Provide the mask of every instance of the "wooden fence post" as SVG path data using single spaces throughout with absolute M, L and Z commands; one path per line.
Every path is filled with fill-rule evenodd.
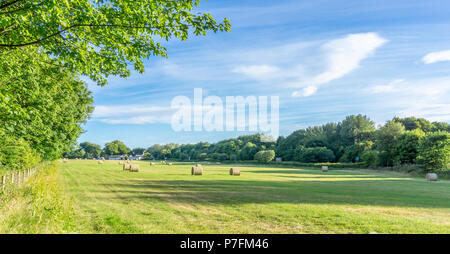
M 14 184 L 15 182 L 15 174 L 13 171 L 11 174 L 11 184 Z
M 2 191 L 4 191 L 6 183 L 6 175 L 3 175 L 1 179 L 1 187 Z
M 22 182 L 22 175 L 20 171 L 18 171 L 17 174 L 18 178 L 18 182 L 17 186 L 20 186 Z

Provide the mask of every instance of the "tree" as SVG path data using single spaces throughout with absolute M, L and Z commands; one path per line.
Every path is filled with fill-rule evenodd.
M 116 140 L 105 144 L 105 146 L 103 150 L 104 155 L 108 156 L 109 155 L 124 155 L 129 154 L 131 150 L 122 142 L 118 140 Z
M 378 163 L 378 154 L 376 150 L 365 150 L 361 155 L 361 160 L 364 166 L 365 165 L 367 167 L 375 167 Z
M 388 121 L 384 126 L 377 130 L 375 134 L 376 140 L 376 147 L 380 152 L 379 156 L 381 165 L 384 166 L 392 166 L 396 157 L 396 147 L 397 141 L 401 135 L 405 132 L 405 127 L 401 123 L 393 121 Z
M 374 122 L 367 117 L 359 114 L 360 115 L 355 115 L 347 116 L 342 122 L 339 126 L 339 134 L 344 144 L 348 145 L 352 145 L 358 142 L 366 139 L 370 137 L 375 130 L 375 126 Z
M 239 159 L 242 160 L 251 160 L 253 159 L 255 154 L 259 151 L 258 146 L 254 144 L 251 142 L 247 142 L 243 148 L 239 151 Z
M 33 47 L 39 47 L 43 53 L 53 57 L 51 62 L 49 59 L 42 61 L 62 66 L 70 72 L 88 76 L 99 84 L 104 85 L 108 76 L 113 75 L 124 77 L 129 76 L 128 64 L 132 64 L 135 70 L 139 72 L 144 72 L 143 59 L 152 56 L 167 56 L 166 48 L 157 41 L 173 39 L 174 37 L 185 41 L 191 35 L 206 35 L 206 31 L 230 31 L 230 22 L 225 18 L 222 23 L 217 23 L 210 14 L 192 14 L 194 8 L 199 5 L 200 0 L 185 0 L 179 1 L 157 0 L 139 0 L 131 1 L 127 0 L 97 1 L 85 0 L 71 1 L 67 0 L 57 1 L 27 0 L 6 0 L 0 2 L 0 51 L 22 49 Z
M 84 142 L 79 144 L 80 148 L 80 149 L 84 150 L 85 154 L 84 157 L 89 158 L 99 157 L 100 156 L 102 151 L 100 145 L 91 143 L 89 142 Z
M 335 155 L 334 157 L 333 151 L 330 150 L 325 147 L 315 147 L 313 148 L 305 148 L 301 150 L 300 149 L 300 154 L 298 156 L 298 161 L 303 162 L 311 163 L 326 162 L 331 162 L 335 160 Z
M 448 165 L 450 161 L 450 134 L 447 132 L 433 132 L 426 135 L 421 143 L 419 150 L 419 156 L 418 160 L 423 163 L 426 169 L 430 171 L 448 170 Z
M 258 161 L 259 162 L 266 163 L 272 161 L 275 157 L 275 151 L 273 150 L 266 150 L 264 151 L 260 151 L 255 154 L 254 159 Z
M 6 135 L 0 130 L 0 169 L 11 170 L 21 170 L 28 169 L 35 165 L 40 159 L 36 153 L 26 141 L 22 139 L 13 137 Z
M 136 148 L 132 149 L 132 154 L 135 155 L 140 155 L 144 153 L 145 149 L 143 148 Z
M 30 145 L 43 160 L 52 160 L 58 158 L 75 144 L 77 139 L 82 132 L 81 125 L 86 121 L 93 110 L 93 99 L 85 83 L 68 71 L 58 66 L 43 64 L 37 60 L 46 61 L 51 59 L 32 48 L 22 49 L 22 50 L 0 51 L 0 103 L 0 128 L 7 135 L 22 139 Z
M 412 131 L 407 131 L 400 135 L 395 146 L 396 161 L 400 162 L 402 164 L 413 164 L 415 161 L 419 153 L 419 149 L 421 140 L 425 134 L 419 129 L 415 129 Z
M 364 142 L 360 142 L 357 144 L 353 145 L 346 148 L 344 153 L 340 159 L 341 162 L 357 162 L 357 157 L 359 157 L 360 158 L 364 151 L 369 150 L 371 149 L 373 145 L 373 141 L 362 141 Z
M 432 123 L 431 123 L 427 120 L 423 118 L 409 117 L 404 118 L 394 117 L 392 121 L 401 123 L 405 126 L 405 130 L 412 130 L 419 129 L 423 131 L 424 132 L 428 132 L 432 131 L 433 125 Z
M 432 130 L 433 132 L 442 131 L 446 132 L 450 132 L 450 124 L 443 122 L 433 122 L 432 125 L 433 125 Z

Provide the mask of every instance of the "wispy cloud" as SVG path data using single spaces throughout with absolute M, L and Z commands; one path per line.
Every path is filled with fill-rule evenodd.
M 401 84 L 406 80 L 402 79 L 396 79 L 388 83 L 387 85 L 376 85 L 368 88 L 367 90 L 371 93 L 375 94 L 384 93 L 389 93 L 397 91 L 402 88 L 397 86 Z
M 300 96 L 310 96 L 317 92 L 319 86 L 340 78 L 348 74 L 357 69 L 362 61 L 374 53 L 376 49 L 380 47 L 388 41 L 381 37 L 376 33 L 368 33 L 350 34 L 342 38 L 334 39 L 322 44 L 315 42 L 307 42 L 278 46 L 276 50 L 272 49 L 256 50 L 259 56 L 266 56 L 258 61 L 270 62 L 270 64 L 253 64 L 243 65 L 233 68 L 232 72 L 236 73 L 255 80 L 264 81 L 277 82 L 281 87 L 288 88 L 303 88 L 299 91 L 292 92 L 293 97 Z M 276 52 L 282 55 L 284 61 L 280 61 L 280 56 L 276 57 L 269 56 L 272 52 Z M 319 74 L 312 74 L 319 69 Z M 251 52 L 247 52 L 246 55 L 251 56 Z M 309 73 L 306 71 L 308 66 Z
M 243 66 L 233 69 L 233 72 L 243 74 L 250 77 L 254 79 L 261 79 L 263 80 L 272 79 L 280 75 L 280 70 L 278 67 L 270 65 L 251 65 L 249 66 Z
M 359 34 L 351 34 L 343 38 L 333 40 L 323 45 L 322 50 L 326 52 L 327 70 L 317 76 L 311 80 L 311 84 L 299 92 L 294 92 L 292 96 L 309 96 L 313 94 L 317 91 L 317 87 L 319 86 L 340 78 L 350 73 L 359 67 L 361 61 L 373 54 L 375 50 L 387 42 L 387 40 L 374 33 L 363 33 Z
M 450 50 L 445 50 L 447 51 L 443 51 L 433 52 L 429 53 L 422 58 L 422 61 L 426 64 L 430 64 L 443 61 L 450 61 Z
M 394 110 L 398 116 L 410 116 L 423 117 L 432 121 L 450 121 L 450 104 L 447 102 L 450 95 L 450 78 L 431 78 L 411 81 L 400 79 L 394 80 L 387 85 L 377 85 L 366 89 L 367 93 L 376 96 L 375 94 L 381 95 L 377 104 L 380 110 L 390 108 L 389 111 Z
M 171 115 L 173 109 L 169 107 L 154 106 L 144 105 L 134 105 L 112 106 L 100 105 L 95 108 L 92 116 L 94 121 L 95 120 L 110 124 L 136 124 L 159 123 L 170 123 Z

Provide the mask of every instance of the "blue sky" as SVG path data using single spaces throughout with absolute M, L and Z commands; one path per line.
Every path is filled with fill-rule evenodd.
M 203 88 L 204 95 L 227 96 L 279 96 L 280 106 L 280 135 L 285 136 L 298 129 L 342 120 L 347 114 L 366 114 L 379 125 L 395 116 L 419 116 L 434 121 L 450 121 L 450 1 L 369 1 L 365 0 L 351 1 L 326 0 L 304 1 L 270 0 L 205 0 L 197 10 L 210 13 L 219 20 L 226 17 L 232 22 L 232 33 L 210 33 L 205 37 L 193 37 L 184 42 L 173 40 L 165 43 L 169 57 L 165 59 L 154 57 L 146 61 L 146 72 L 142 74 L 133 73 L 128 79 L 110 78 L 107 87 L 98 87 L 88 81 L 94 94 L 96 109 L 93 115 L 84 127 L 86 132 L 79 138 L 79 142 L 88 141 L 101 144 L 117 139 L 124 141 L 129 147 L 147 147 L 157 143 L 192 143 L 202 141 L 214 142 L 227 138 L 251 133 L 246 132 L 174 132 L 169 123 L 174 110 L 170 108 L 172 98 L 182 95 L 193 98 L 193 88 Z

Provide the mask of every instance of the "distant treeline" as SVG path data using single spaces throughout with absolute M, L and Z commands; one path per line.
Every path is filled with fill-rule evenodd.
M 415 164 L 424 166 L 428 170 L 448 170 L 449 156 L 450 124 L 443 122 L 430 122 L 423 118 L 408 117 L 404 118 L 395 117 L 378 128 L 375 127 L 375 123 L 367 117 L 362 115 L 350 115 L 340 122 L 321 125 L 298 130 L 286 137 L 280 137 L 272 142 L 262 142 L 261 134 L 249 135 L 225 140 L 215 143 L 202 142 L 195 144 L 168 144 L 162 145 L 156 144 L 146 149 L 142 148 L 129 149 L 125 144 L 117 140 L 106 144 L 102 150 L 99 145 L 86 142 L 64 156 L 71 158 L 106 156 L 117 154 L 145 154 L 145 159 L 201 160 L 234 161 L 240 161 L 257 160 L 263 162 L 271 161 L 276 157 L 281 157 L 283 161 L 294 161 L 306 163 L 337 162 L 360 162 L 369 167 L 380 166 L 384 167 L 405 164 Z

